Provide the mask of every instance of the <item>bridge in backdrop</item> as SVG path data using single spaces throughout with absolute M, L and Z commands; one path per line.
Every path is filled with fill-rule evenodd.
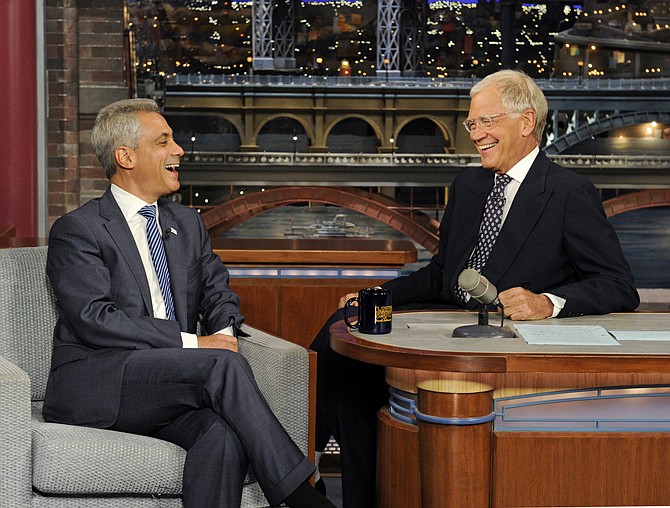
M 175 136 L 187 152 L 239 152 L 340 153 L 390 154 L 411 153 L 436 154 L 471 154 L 473 150 L 468 134 L 462 126 L 469 109 L 469 91 L 475 79 L 394 78 L 387 81 L 379 78 L 345 78 L 310 76 L 182 76 L 168 80 L 165 90 L 156 92 L 175 131 Z M 628 129 L 633 137 L 663 138 L 670 123 L 670 78 L 643 79 L 537 80 L 550 105 L 543 149 L 552 154 L 571 153 L 570 149 L 583 141 Z
M 180 142 L 186 151 L 182 167 L 182 182 L 188 185 L 344 185 L 447 186 L 455 173 L 480 163 L 462 123 L 467 116 L 473 79 L 375 78 L 300 76 L 182 76 L 169 80 L 159 98 Z M 642 79 L 537 80 L 548 99 L 550 109 L 542 148 L 563 165 L 584 174 L 601 188 L 647 188 L 668 186 L 668 149 L 670 133 L 670 79 Z M 611 140 L 623 134 L 644 145 L 636 149 L 612 148 Z M 594 142 L 586 155 L 569 155 L 589 140 Z
M 345 185 L 367 187 L 448 187 L 456 174 L 469 168 L 481 166 L 479 155 L 467 154 L 302 154 L 296 153 L 188 152 L 183 156 L 180 171 L 180 180 L 183 185 L 204 186 L 236 185 L 241 186 L 338 186 Z M 642 155 L 638 156 L 616 155 L 549 155 L 552 160 L 589 178 L 598 188 L 623 189 L 670 188 L 670 155 Z
M 334 205 L 371 217 L 400 232 L 433 254 L 437 253 L 439 244 L 439 221 L 417 208 L 409 207 L 397 200 L 376 192 L 366 192 L 356 188 L 312 187 L 281 187 L 262 192 L 253 193 L 228 201 L 209 210 L 203 214 L 203 219 L 208 230 L 213 236 L 227 231 L 240 224 L 272 209 L 297 203 L 310 202 Z M 603 205 L 608 217 L 633 210 L 670 205 L 670 188 L 664 189 L 650 189 L 627 193 L 605 201 Z

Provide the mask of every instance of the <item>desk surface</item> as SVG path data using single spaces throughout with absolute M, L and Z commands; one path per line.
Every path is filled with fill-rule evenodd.
M 563 346 L 529 345 L 519 336 L 508 339 L 490 339 L 452 338 L 451 333 L 456 326 L 477 324 L 477 313 L 461 311 L 441 312 L 400 312 L 393 315 L 393 331 L 386 335 L 368 335 L 348 330 L 342 320 L 331 327 L 331 347 L 341 354 L 363 361 L 392 367 L 457 372 L 619 372 L 670 372 L 670 341 L 621 341 L 619 346 Z M 622 313 L 599 316 L 546 320 L 534 323 L 556 326 L 583 325 L 600 325 L 609 330 L 670 330 L 670 313 Z M 496 324 L 497 315 L 491 315 L 491 323 Z M 506 326 L 513 328 L 514 322 L 506 320 Z M 421 324 L 412 329 L 413 324 Z

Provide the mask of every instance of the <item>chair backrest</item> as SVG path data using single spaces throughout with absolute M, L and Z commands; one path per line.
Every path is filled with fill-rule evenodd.
M 26 248 L 0 249 L 0 356 L 4 357 L 24 370 L 30 376 L 32 400 L 43 400 L 50 366 L 53 331 L 58 316 L 55 304 L 55 298 L 46 274 L 46 263 L 47 247 L 30 247 Z

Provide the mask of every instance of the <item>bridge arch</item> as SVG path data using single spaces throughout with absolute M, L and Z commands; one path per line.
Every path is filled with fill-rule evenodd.
M 384 143 L 384 136 L 381 128 L 373 119 L 362 114 L 351 114 L 347 115 L 343 115 L 333 119 L 326 127 L 324 130 L 323 138 L 326 145 L 330 147 L 332 140 L 328 141 L 336 126 L 347 120 L 353 119 L 362 121 L 372 129 L 376 138 L 376 144 L 378 146 Z
M 320 187 L 282 187 L 239 197 L 214 208 L 202 214 L 206 229 L 212 233 L 227 231 L 253 217 L 275 208 L 294 203 L 309 202 L 316 202 L 340 206 L 373 218 L 395 229 L 425 248 L 433 254 L 437 252 L 438 245 L 437 222 L 432 220 L 418 220 L 389 207 L 390 198 L 381 197 L 355 190 L 344 188 Z
M 313 144 L 314 137 L 314 133 L 311 126 L 304 119 L 297 115 L 289 113 L 277 113 L 279 114 L 269 115 L 262 120 L 256 127 L 253 137 L 253 142 L 257 145 L 259 136 L 265 127 L 276 120 L 286 119 L 287 118 L 296 122 L 301 126 L 307 138 L 309 145 Z
M 549 154 L 558 154 L 570 147 L 593 136 L 618 128 L 630 126 L 656 121 L 660 123 L 670 123 L 670 112 L 656 111 L 643 111 L 639 112 L 627 112 L 600 118 L 597 118 L 594 122 L 582 125 L 573 131 L 557 138 L 553 143 L 544 148 L 545 152 Z
M 431 115 L 422 115 L 415 115 L 405 118 L 398 126 L 396 132 L 393 133 L 397 145 L 399 150 L 402 149 L 400 141 L 402 136 L 410 136 L 413 134 L 411 131 L 403 132 L 409 126 L 413 123 L 419 121 L 427 121 L 432 123 L 438 130 L 442 137 L 444 152 L 446 152 L 448 147 L 452 145 L 453 138 L 450 135 L 448 128 L 437 118 Z M 430 153 L 442 153 L 440 152 L 434 151 Z M 412 153 L 423 153 L 414 151 Z
M 634 210 L 653 207 L 670 206 L 670 189 L 649 189 L 623 195 L 604 201 L 603 206 L 608 217 Z
M 215 112 L 173 112 L 166 116 L 167 120 L 174 132 L 175 141 L 186 151 L 238 151 L 241 143 L 241 127 L 234 118 L 230 118 L 226 115 Z

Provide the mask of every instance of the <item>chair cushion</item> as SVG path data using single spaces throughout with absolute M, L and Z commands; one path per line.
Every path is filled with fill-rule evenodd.
M 45 423 L 41 414 L 41 403 L 33 403 L 32 413 L 33 477 L 33 487 L 42 493 L 59 494 L 114 494 L 181 495 L 185 450 L 175 444 L 149 437 L 108 430 L 49 423 Z

